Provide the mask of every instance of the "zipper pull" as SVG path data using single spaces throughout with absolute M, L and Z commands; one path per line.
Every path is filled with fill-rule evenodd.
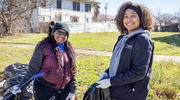
M 135 91 L 134 87 L 133 89 L 132 87 L 132 91 Z
M 135 89 L 134 88 L 130 88 L 129 91 L 129 92 L 133 91 L 134 93 Z

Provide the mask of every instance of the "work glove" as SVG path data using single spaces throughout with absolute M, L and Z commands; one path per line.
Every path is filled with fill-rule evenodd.
M 17 93 L 21 93 L 21 89 L 18 89 L 19 87 L 15 85 L 15 87 L 14 85 L 12 90 L 9 90 L 13 93 L 12 94 L 16 95 Z
M 66 100 L 74 100 L 75 95 L 73 93 L 69 93 L 67 97 L 66 96 Z
M 108 78 L 108 74 L 105 72 L 99 77 L 98 81 L 102 80 L 103 79 L 107 79 Z
M 97 82 L 96 83 L 100 84 L 96 86 L 96 88 L 100 88 L 104 89 L 110 87 L 111 86 L 110 81 L 109 77 L 108 79 L 104 79 Z

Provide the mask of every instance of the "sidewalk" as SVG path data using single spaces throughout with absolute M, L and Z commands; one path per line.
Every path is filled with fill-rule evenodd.
M 75 49 L 76 53 L 90 54 L 95 55 L 96 55 L 111 56 L 112 54 L 112 52 L 100 51 L 93 51 L 89 50 Z M 167 60 L 165 61 L 171 60 L 176 62 L 180 62 L 180 56 L 172 56 L 158 55 L 154 55 L 154 61 L 162 61 Z M 0 45 L 7 45 L 16 47 L 29 48 L 35 48 L 35 45 L 21 44 L 14 44 L 4 43 L 0 43 Z

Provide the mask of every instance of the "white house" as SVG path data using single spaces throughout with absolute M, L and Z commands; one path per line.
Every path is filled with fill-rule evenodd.
M 44 4 L 39 4 L 37 7 L 37 9 L 34 9 L 33 13 L 33 17 L 34 27 L 36 27 L 36 28 L 32 29 L 35 31 L 33 32 L 36 32 L 38 28 L 37 27 L 39 27 L 38 23 L 41 22 L 59 21 L 66 22 L 92 22 L 98 20 L 96 19 L 99 12 L 98 10 L 99 6 L 97 5 L 101 3 L 94 0 L 44 0 L 47 2 Z
M 115 24 L 111 22 L 112 23 L 95 23 L 93 22 L 97 22 L 97 18 L 99 13 L 99 8 L 101 8 L 97 5 L 101 3 L 95 0 L 44 0 L 44 3 L 38 4 L 42 6 L 37 6 L 37 9 L 34 9 L 33 14 L 33 32 L 42 32 L 46 33 L 48 28 L 48 25 L 50 21 L 56 21 L 54 22 L 61 21 L 66 23 L 69 25 L 71 32 L 69 33 L 76 33 L 95 32 L 108 32 L 117 31 L 117 28 Z M 36 0 L 38 1 L 40 0 Z

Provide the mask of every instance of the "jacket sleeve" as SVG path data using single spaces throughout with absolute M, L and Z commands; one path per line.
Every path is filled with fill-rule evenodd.
M 154 45 L 151 39 L 149 38 L 151 37 L 144 36 L 140 36 L 136 41 L 133 47 L 132 56 L 132 65 L 130 70 L 124 73 L 122 73 L 114 77 L 112 77 L 110 78 L 110 82 L 112 86 L 119 86 L 135 82 L 141 80 L 147 75 L 147 70 L 148 72 L 149 67 L 151 67 L 152 60 L 153 56 Z M 127 66 L 122 66 L 125 67 Z
M 77 87 L 76 76 L 77 75 L 73 75 L 71 78 L 70 83 L 69 81 L 69 85 L 70 93 L 76 94 Z
M 70 93 L 76 94 L 77 87 L 76 74 L 74 74 L 71 78 L 70 83 L 69 81 L 69 85 Z M 76 57 L 74 57 L 75 61 L 75 65 L 76 63 Z M 76 67 L 77 69 L 77 64 Z
M 42 65 L 42 64 L 44 57 L 42 47 L 40 44 L 38 44 L 35 49 L 32 57 L 29 63 L 28 69 L 27 69 L 26 73 L 22 79 L 22 80 L 19 85 L 20 86 L 23 84 L 34 75 L 38 73 Z M 29 83 L 27 83 L 21 90 L 25 88 L 25 87 L 29 85 Z

